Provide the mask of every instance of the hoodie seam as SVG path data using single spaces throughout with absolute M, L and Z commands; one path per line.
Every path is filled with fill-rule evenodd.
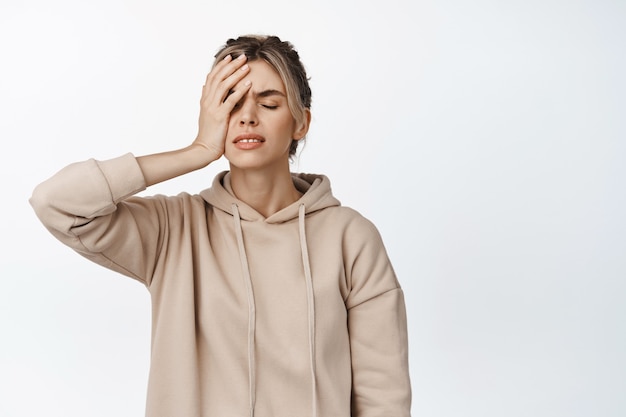
M 390 289 L 378 294 L 364 300 L 352 306 L 348 307 L 348 310 L 352 310 L 352 309 L 360 306 L 363 304 L 368 302 L 385 295 L 390 292 L 395 291 L 402 291 L 402 287 L 395 287 L 391 289 Z

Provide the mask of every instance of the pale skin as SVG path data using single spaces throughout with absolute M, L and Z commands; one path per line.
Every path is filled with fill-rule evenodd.
M 258 60 L 248 62 L 243 55 L 234 60 L 229 56 L 217 64 L 207 77 L 202 93 L 198 134 L 193 143 L 183 149 L 138 157 L 138 163 L 144 175 L 147 186 L 162 182 L 207 166 L 224 155 L 230 162 L 231 185 L 237 197 L 267 217 L 298 200 L 301 196 L 293 184 L 289 168 L 289 149 L 292 139 L 298 140 L 306 136 L 310 123 L 310 111 L 303 123 L 296 122 L 288 107 L 286 90 L 278 74 L 268 63 Z

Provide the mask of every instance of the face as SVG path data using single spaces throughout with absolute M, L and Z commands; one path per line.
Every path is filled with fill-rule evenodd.
M 293 139 L 299 140 L 304 137 L 308 129 L 308 122 L 300 124 L 296 123 L 288 107 L 286 90 L 279 75 L 269 64 L 261 60 L 248 62 L 250 69 L 248 74 L 234 89 L 240 88 L 247 81 L 251 81 L 251 87 L 249 91 L 235 107 L 231 113 L 225 147 L 225 155 L 231 165 L 231 169 L 283 169 L 288 166 L 290 145 Z

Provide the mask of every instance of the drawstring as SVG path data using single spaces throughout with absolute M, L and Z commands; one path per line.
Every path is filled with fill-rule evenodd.
M 246 288 L 248 303 L 248 355 L 249 377 L 249 397 L 250 417 L 254 416 L 256 386 L 255 363 L 255 324 L 256 320 L 255 303 L 250 272 L 245 249 L 241 224 L 241 220 L 237 205 L 233 203 L 232 208 L 241 265 L 244 276 L 244 284 Z M 312 278 L 306 239 L 305 222 L 305 205 L 301 204 L 299 208 L 299 230 L 300 244 L 306 283 L 308 330 L 312 399 L 312 417 L 317 417 L 317 398 L 315 352 L 315 308 Z
M 316 377 L 315 352 L 315 308 L 313 287 L 312 278 L 308 252 L 308 248 L 306 240 L 305 223 L 305 205 L 301 204 L 299 208 L 299 227 L 300 243 L 306 283 L 308 315 L 309 345 L 310 364 L 311 376 L 312 402 L 312 416 L 317 417 L 317 400 Z
M 249 397 L 250 417 L 254 417 L 255 397 L 256 390 L 255 359 L 255 351 L 254 346 L 256 314 L 255 311 L 255 302 L 252 287 L 252 283 L 244 244 L 243 239 L 243 235 L 241 225 L 241 220 L 237 205 L 233 203 L 232 206 L 236 234 L 242 269 L 244 276 L 244 283 L 247 292 L 248 306 L 248 356 L 249 378 Z

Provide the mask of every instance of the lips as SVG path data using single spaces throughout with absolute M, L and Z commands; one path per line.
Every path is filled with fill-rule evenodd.
M 233 143 L 235 148 L 244 151 L 251 151 L 262 147 L 265 141 L 264 137 L 260 135 L 252 133 L 245 133 L 241 134 L 234 138 Z
M 263 136 L 256 134 L 250 133 L 247 133 L 239 135 L 233 140 L 233 143 L 260 143 L 265 142 L 265 138 Z

